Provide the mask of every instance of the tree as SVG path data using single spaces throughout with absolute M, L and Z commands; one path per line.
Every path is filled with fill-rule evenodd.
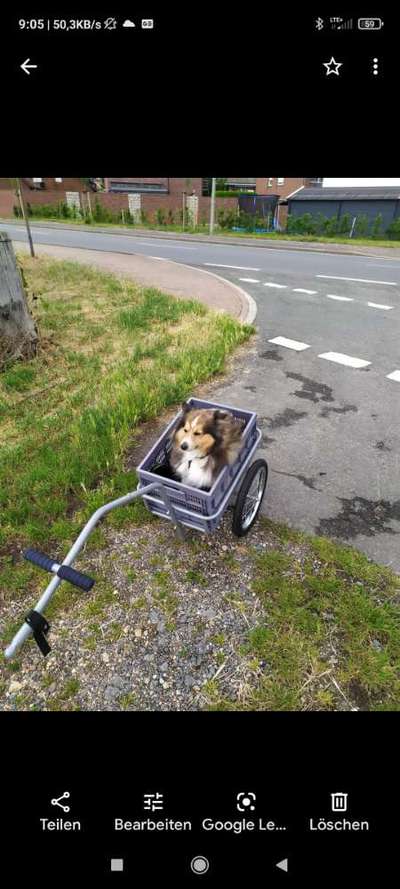
M 16 259 L 11 240 L 6 232 L 0 232 L 0 369 L 8 362 L 21 358 L 32 358 L 36 353 L 38 341 L 38 334 L 35 323 L 29 310 L 22 275 L 18 268 Z

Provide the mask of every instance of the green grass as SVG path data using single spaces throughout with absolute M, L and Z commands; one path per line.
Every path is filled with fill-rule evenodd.
M 212 709 L 282 710 L 336 709 L 347 700 L 346 710 L 352 704 L 361 709 L 380 710 L 400 710 L 400 579 L 388 569 L 370 562 L 362 553 L 324 538 L 314 538 L 265 521 L 263 526 L 275 535 L 276 548 L 261 554 L 254 552 L 254 572 L 252 586 L 262 605 L 263 616 L 256 627 L 249 631 L 241 652 L 254 676 L 254 681 L 239 702 L 227 699 L 218 694 L 214 686 L 208 700 Z
M 124 469 L 124 457 L 138 423 L 158 415 L 164 408 L 189 396 L 196 385 L 222 370 L 227 354 L 251 335 L 252 328 L 240 325 L 226 315 L 214 314 L 196 301 L 174 299 L 155 289 L 139 287 L 134 283 L 74 262 L 62 262 L 43 257 L 33 259 L 24 255 L 20 257 L 30 296 L 35 295 L 35 316 L 41 335 L 41 349 L 33 361 L 8 367 L 0 377 L 0 446 L 3 452 L 0 467 L 0 587 L 10 599 L 44 585 L 36 569 L 13 557 L 12 548 L 32 545 L 48 549 L 55 556 L 65 551 L 91 513 L 102 503 L 136 488 L 136 474 Z M 107 521 L 117 526 L 128 520 L 137 523 L 153 520 L 140 500 L 133 505 L 111 514 Z M 93 545 L 101 543 L 103 533 L 99 529 L 91 539 Z

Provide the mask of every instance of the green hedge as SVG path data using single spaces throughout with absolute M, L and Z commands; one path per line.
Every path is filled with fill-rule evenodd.
M 287 232 L 291 234 L 298 234 L 333 237 L 338 235 L 343 236 L 350 236 L 353 224 L 353 215 L 346 213 L 340 217 L 335 216 L 327 217 L 319 213 L 315 215 L 306 212 L 301 216 L 288 215 Z M 379 238 L 387 237 L 394 240 L 400 240 L 400 218 L 394 221 L 384 231 L 383 224 L 383 216 L 379 213 L 372 221 L 364 212 L 357 215 L 352 234 L 354 238 L 360 237 Z
M 252 192 L 237 191 L 221 190 L 216 190 L 216 197 L 219 198 L 237 198 L 242 195 L 247 195 L 250 193 L 254 193 Z

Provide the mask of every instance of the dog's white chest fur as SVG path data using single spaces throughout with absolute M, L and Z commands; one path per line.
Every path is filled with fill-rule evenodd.
M 212 469 L 211 460 L 194 458 L 189 454 L 183 458 L 176 471 L 180 477 L 183 484 L 199 488 L 204 487 L 211 487 L 212 483 Z

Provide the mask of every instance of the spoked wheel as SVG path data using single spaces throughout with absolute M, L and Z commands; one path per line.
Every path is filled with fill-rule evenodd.
M 259 459 L 253 463 L 246 474 L 239 491 L 234 509 L 232 525 L 232 531 L 238 538 L 247 534 L 257 517 L 262 501 L 267 483 L 268 471 L 268 465 L 264 459 Z

